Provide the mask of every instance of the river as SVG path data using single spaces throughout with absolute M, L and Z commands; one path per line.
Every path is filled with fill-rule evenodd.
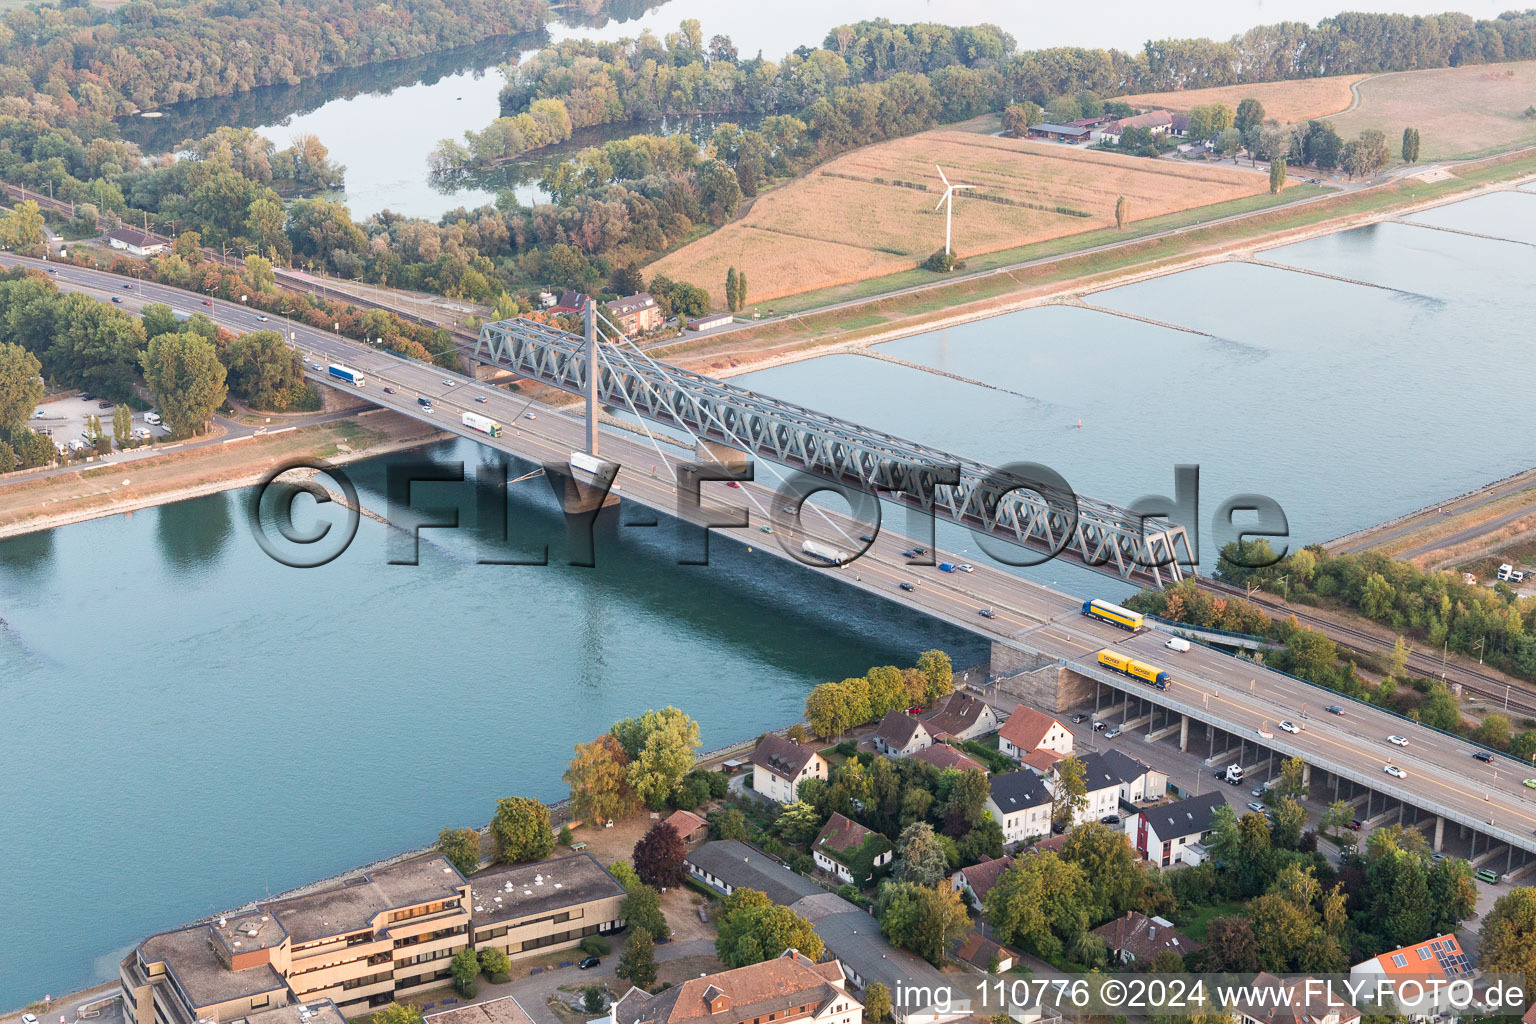
M 425 531 L 419 567 L 386 566 L 386 528 L 367 519 L 346 555 L 318 571 L 287 570 L 265 559 L 246 532 L 243 491 L 0 542 L 0 701 L 8 709 L 10 756 L 0 800 L 0 863 L 0 1006 L 110 977 L 125 947 L 146 934 L 431 841 L 442 826 L 484 822 L 496 798 L 517 793 L 557 799 L 570 748 L 621 716 L 672 702 L 699 718 L 707 747 L 741 739 L 795 717 L 810 685 L 944 645 L 962 665 L 983 656 L 975 640 L 800 568 L 754 558 L 733 543 L 714 543 L 710 568 L 678 567 L 675 527 L 604 527 L 596 568 L 486 566 L 467 532 Z M 1504 242 L 1393 222 L 1272 250 L 1264 258 L 1369 284 L 1245 264 L 1221 264 L 1099 293 L 1094 303 L 1189 328 L 1185 331 L 1078 308 L 1045 307 L 888 344 L 891 354 L 992 383 L 992 389 L 857 355 L 833 355 L 750 375 L 740 383 L 977 458 L 1047 462 L 1083 493 L 1121 502 L 1172 489 L 1175 462 L 1201 464 L 1202 554 L 1215 557 L 1209 518 L 1229 494 L 1262 491 L 1286 509 L 1295 543 L 1322 541 L 1532 465 L 1524 396 L 1536 387 L 1524 326 L 1536 319 L 1536 195 L 1508 192 L 1437 209 L 1418 222 L 1521 239 Z M 562 531 L 547 492 L 534 480 L 515 512 L 533 540 Z M 1054 563 L 1029 574 L 1078 594 L 1123 596 L 1123 585 Z M 381 461 L 354 468 L 365 505 L 382 510 Z M 433 448 L 434 457 L 478 462 L 486 453 L 466 441 Z M 429 484 L 419 504 L 463 501 Z
M 1439 0 L 1371 0 L 1346 6 L 1338 0 L 1243 0 L 1234 4 L 1207 0 L 1170 6 L 1119 0 L 1102 0 L 1061 8 L 986 0 L 790 0 L 769 4 L 727 3 L 720 0 L 667 0 L 649 5 L 623 4 L 620 16 L 587 25 L 555 22 L 544 33 L 490 41 L 450 53 L 338 72 L 289 87 L 268 87 L 240 96 L 193 101 L 164 108 L 161 117 L 124 120 L 124 134 L 154 154 L 225 124 L 254 127 L 283 147 L 295 133 L 314 133 L 346 168 L 346 188 L 335 196 L 359 219 L 383 210 L 435 219 L 451 209 L 493 202 L 499 189 L 512 188 L 524 204 L 544 197 L 535 185 L 552 159 L 622 132 L 687 130 L 705 136 L 714 122 L 689 119 L 584 133 L 560 152 L 544 151 L 480 179 L 432 181 L 426 159 L 440 139 L 482 129 L 499 115 L 500 64 L 560 39 L 578 36 L 612 40 L 650 31 L 662 37 L 686 18 L 699 19 L 705 36 L 730 35 L 744 57 L 757 54 L 776 61 L 799 45 L 819 46 L 835 25 L 883 17 L 895 22 L 931 21 L 954 25 L 993 23 L 1014 35 L 1022 49 L 1061 46 L 1114 47 L 1135 52 L 1149 39 L 1208 36 L 1222 40 L 1256 25 L 1288 20 L 1314 22 L 1344 9 L 1430 15 L 1447 9 Z M 1455 8 L 1478 18 L 1494 18 L 1506 8 L 1496 0 L 1461 0 Z

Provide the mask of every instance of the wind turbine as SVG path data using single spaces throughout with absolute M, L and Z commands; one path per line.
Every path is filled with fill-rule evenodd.
M 946 226 L 945 251 L 947 256 L 951 251 L 951 228 L 953 205 L 953 195 L 956 191 L 969 188 L 973 188 L 976 186 L 963 184 L 959 185 L 950 184 L 941 167 L 935 165 L 940 177 L 946 187 L 944 194 L 935 208 L 936 210 L 947 205 L 946 214 Z

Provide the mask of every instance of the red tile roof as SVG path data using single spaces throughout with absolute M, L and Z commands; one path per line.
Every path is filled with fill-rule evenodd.
M 1060 724 L 1055 718 L 1042 712 L 1021 705 L 1012 714 L 999 731 L 1000 738 L 1006 739 L 1016 747 L 1026 751 L 1033 751 L 1043 742 L 1051 728 Z
M 922 761 L 942 770 L 952 768 L 964 771 L 972 769 L 985 770 L 984 766 L 946 744 L 935 744 L 912 755 L 912 759 Z

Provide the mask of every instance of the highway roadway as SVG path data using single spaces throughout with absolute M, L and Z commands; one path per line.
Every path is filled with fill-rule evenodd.
M 844 583 L 907 605 L 1001 644 L 1059 659 L 1085 674 L 1193 716 L 1404 801 L 1536 853 L 1536 791 L 1521 784 L 1536 768 L 1498 754 L 1489 765 L 1471 757 L 1477 747 L 1246 661 L 1198 646 L 1181 655 L 1163 647 L 1164 635 L 1149 631 L 1134 635 L 1080 614 L 1081 600 L 1022 579 L 1011 571 L 971 557 L 936 551 L 936 562 L 975 562 L 974 572 L 945 572 L 902 556 L 915 542 L 886 527 L 862 557 L 843 567 L 810 570 L 837 573 Z M 563 464 L 583 441 L 583 420 L 509 391 L 231 303 L 156 284 L 132 283 L 105 272 L 53 266 L 59 287 L 101 297 L 119 296 L 127 308 L 160 301 L 182 311 L 205 311 L 224 327 L 239 332 L 266 328 L 280 330 L 299 349 L 312 379 L 334 384 L 323 367 L 341 361 L 366 376 L 363 398 L 524 459 Z M 706 482 L 700 514 L 680 513 L 670 465 L 691 459 L 692 449 L 658 437 L 608 427 L 602 434 L 599 454 L 622 467 L 617 478 L 620 496 L 697 523 L 732 509 L 746 509 L 749 528 L 716 530 L 714 535 L 750 545 L 754 554 L 788 560 L 804 534 L 828 540 L 846 551 L 856 550 L 867 527 L 807 505 L 801 514 L 806 533 L 776 498 L 774 467 L 758 462 L 758 481 L 732 488 L 723 482 Z M 1098 667 L 1095 656 L 1104 647 L 1116 647 L 1172 672 L 1174 681 L 1166 694 Z M 504 426 L 497 440 L 461 426 L 466 410 L 493 417 Z M 1115 743 L 1134 755 L 1136 733 L 1124 733 Z M 0 253 L 0 265 L 42 263 Z M 1281 719 L 1306 727 L 1294 735 L 1278 729 Z M 1401 781 L 1383 771 L 1390 762 L 1408 773 Z M 1324 704 L 1344 704 L 1344 716 L 1322 713 Z M 1407 737 L 1406 749 L 1386 742 L 1391 733 Z M 429 396 L 434 412 L 427 414 L 416 400 Z M 533 479 L 518 486 L 547 486 Z M 771 523 L 772 538 L 759 529 Z

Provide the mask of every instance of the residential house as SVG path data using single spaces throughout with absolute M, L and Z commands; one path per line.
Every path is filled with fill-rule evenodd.
M 534 1024 L 533 1020 L 513 996 L 507 995 L 482 1002 L 426 1013 L 423 1019 L 431 1024 Z
M 812 748 L 773 733 L 763 735 L 750 759 L 754 767 L 751 785 L 755 791 L 779 803 L 791 803 L 797 800 L 799 783 L 808 778 L 828 779 L 828 762 L 821 754 Z
M 561 292 L 556 303 L 548 308 L 549 313 L 558 315 L 579 314 L 584 313 L 590 299 L 588 295 L 572 290 L 566 290 Z
M 1016 959 L 1013 953 L 990 939 L 983 936 L 978 932 L 972 930 L 956 951 L 956 958 L 984 972 L 993 973 L 1001 973 L 1012 969 Z
M 951 876 L 951 883 L 958 892 L 968 892 L 972 907 L 979 912 L 984 910 L 984 903 L 986 895 L 997 883 L 1002 876 L 1013 864 L 1014 858 L 1007 856 L 989 858 L 978 863 L 961 869 Z
M 1143 808 L 1125 819 L 1124 829 L 1141 858 L 1163 867 L 1182 864 L 1195 866 L 1206 860 L 1207 852 L 1203 844 L 1213 829 L 1216 810 L 1226 805 L 1225 795 L 1217 791 L 1174 802 Z
M 1457 1015 L 1450 1003 L 1444 986 L 1450 981 L 1471 975 L 1473 968 L 1465 951 L 1453 934 L 1446 934 L 1398 949 L 1386 952 L 1351 967 L 1351 979 L 1362 979 L 1373 994 L 1382 979 L 1389 979 L 1396 993 L 1396 1012 L 1417 1021 Z M 1408 984 L 1410 979 L 1420 984 Z
M 953 769 L 964 771 L 974 769 L 986 771 L 985 766 L 960 752 L 950 745 L 942 743 L 936 743 L 911 755 L 912 759 L 925 762 L 940 770 Z
M 1072 825 L 1099 820 L 1118 814 L 1121 803 L 1133 804 L 1165 793 L 1167 785 L 1166 775 L 1112 748 L 1103 752 L 1093 752 L 1078 759 L 1084 767 L 1084 777 L 1087 790 L 1086 799 L 1075 815 Z M 1056 783 L 1054 773 L 1048 780 L 1053 792 Z
M 974 740 L 997 730 L 999 723 L 994 709 L 983 700 L 968 693 L 956 691 L 946 697 L 938 709 L 923 719 L 927 731 L 935 740 L 951 737 L 957 740 Z
M 1359 1024 L 1362 1014 L 1344 999 L 1342 992 L 1336 994 L 1335 988 L 1318 980 L 1305 977 L 1284 981 L 1272 974 L 1262 972 L 1255 976 L 1252 987 L 1259 1000 L 1237 1012 L 1241 1024 Z
M 813 859 L 818 867 L 844 882 L 862 886 L 871 881 L 875 869 L 889 863 L 894 855 L 893 844 L 884 836 L 871 830 L 835 811 L 812 844 Z
M 708 838 L 708 823 L 704 818 L 690 811 L 677 810 L 665 820 L 678 834 L 683 840 L 686 847 L 694 846 Z
M 933 736 L 920 720 L 901 711 L 892 710 L 886 713 L 879 722 L 873 737 L 873 743 L 878 751 L 889 757 L 900 757 L 909 756 L 934 744 Z
M 1182 138 L 1187 136 L 1189 127 L 1189 117 L 1187 114 L 1175 113 L 1171 113 L 1168 134 Z
M 970 1016 L 973 987 L 959 983 L 912 953 L 892 947 L 881 935 L 878 923 L 865 911 L 785 867 L 751 845 L 734 841 L 711 841 L 688 854 L 685 863 L 691 877 L 725 895 L 744 887 L 764 892 L 772 902 L 789 908 L 810 923 L 826 947 L 827 955 L 840 961 L 848 981 L 865 990 L 877 981 L 892 992 L 892 1015 L 897 1024 L 940 1024 Z
M 108 233 L 106 237 L 111 248 L 126 251 L 134 256 L 144 257 L 164 252 L 168 247 L 167 243 L 155 235 L 130 227 L 122 227 Z
M 1073 749 L 1073 734 L 1055 718 L 1037 710 L 1020 705 L 1003 724 L 999 731 L 999 751 L 1007 756 L 1020 760 L 1030 753 L 1038 750 L 1046 750 L 1062 757 L 1072 754 Z
M 1093 130 L 1090 137 L 1093 143 L 1105 143 L 1118 146 L 1125 128 L 1143 128 L 1154 135 L 1165 133 L 1172 127 L 1173 121 L 1172 116 L 1167 110 L 1154 110 L 1130 117 L 1108 122 Z
M 1129 911 L 1124 915 L 1094 929 L 1094 934 L 1103 938 L 1109 951 L 1123 964 L 1148 963 L 1164 950 L 1169 950 L 1181 956 L 1199 949 L 1199 944 L 1179 933 L 1172 923 L 1160 917 L 1150 917 L 1137 911 Z
M 775 1024 L 863 1024 L 863 1005 L 848 992 L 846 975 L 836 959 L 820 964 L 791 949 L 774 959 L 739 968 L 690 979 L 653 995 L 633 986 L 610 1007 L 609 1024 L 754 1024 L 771 1021 Z
M 986 806 L 1001 826 L 1005 844 L 1019 843 L 1031 838 L 1050 834 L 1053 803 L 1051 792 L 1042 776 L 1027 770 L 1019 770 L 990 778 L 989 783 L 990 790 Z
M 659 306 L 649 293 L 640 292 L 635 294 L 621 298 L 610 304 L 610 308 L 616 316 L 618 328 L 626 335 L 633 336 L 646 333 L 660 327 L 665 319 Z
M 1044 747 L 1027 753 L 1020 758 L 1020 765 L 1042 775 L 1048 775 L 1065 756 Z

